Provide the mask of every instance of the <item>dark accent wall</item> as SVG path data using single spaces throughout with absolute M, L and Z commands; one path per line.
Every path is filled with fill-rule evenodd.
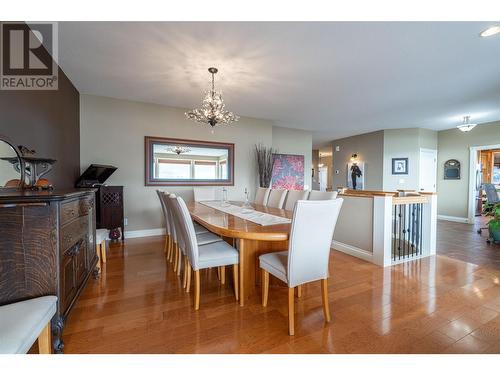
M 56 188 L 68 188 L 73 186 L 80 173 L 79 93 L 61 69 L 59 69 L 58 84 L 58 90 L 50 91 L 0 91 L 0 135 L 8 138 L 16 145 L 23 145 L 31 149 L 36 149 L 36 156 L 53 158 L 57 160 L 52 170 L 46 176 Z

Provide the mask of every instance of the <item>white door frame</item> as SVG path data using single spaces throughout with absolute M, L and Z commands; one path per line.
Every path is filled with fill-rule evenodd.
M 435 159 L 435 163 L 436 169 L 434 179 L 435 184 L 434 185 L 434 192 L 437 192 L 437 175 L 438 169 L 437 171 L 438 166 L 437 163 L 438 153 L 438 149 L 420 148 L 419 155 L 419 174 L 418 179 L 419 177 L 418 184 L 418 191 L 420 191 L 421 185 L 421 158 L 420 158 L 422 151 L 425 152 L 431 153 L 434 155 Z
M 493 149 L 500 148 L 500 144 L 492 144 L 494 145 L 474 146 L 469 148 L 470 153 L 469 158 L 469 178 L 468 201 L 468 223 L 474 223 L 475 211 L 475 196 L 472 195 L 475 191 L 475 167 L 478 162 L 477 157 L 477 151 Z

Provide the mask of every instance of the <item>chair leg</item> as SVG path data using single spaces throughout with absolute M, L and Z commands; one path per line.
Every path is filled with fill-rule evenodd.
M 183 288 L 185 289 L 187 286 L 187 256 L 184 256 L 183 259 L 184 266 L 183 281 Z
M 225 266 L 221 266 L 220 268 L 221 272 L 220 270 L 220 276 L 221 284 L 224 285 L 225 285 Z
M 174 244 L 173 249 L 172 247 L 173 255 L 172 253 L 173 259 L 173 269 L 175 273 L 177 269 L 178 251 L 177 244 Z
M 170 263 L 172 263 L 173 257 L 173 240 L 170 236 L 169 240 L 167 254 L 167 259 L 168 259 Z
M 297 297 L 300 298 L 302 297 L 302 290 L 301 285 L 298 285 L 297 288 Z
M 288 317 L 289 335 L 293 336 L 294 334 L 294 288 L 289 288 L 288 291 Z
M 169 237 L 167 234 L 165 237 L 164 249 L 164 253 L 167 254 L 168 249 Z
M 187 281 L 186 290 L 189 294 L 190 291 L 191 281 L 191 274 L 192 270 L 191 266 L 188 261 L 187 268 Z
M 38 342 L 39 354 L 51 354 L 51 325 L 50 320 L 49 322 L 44 328 L 38 337 Z
M 220 282 L 221 278 L 221 267 L 219 267 L 221 266 L 217 267 L 217 277 Z
M 101 245 L 101 258 L 103 263 L 106 263 L 106 250 L 107 252 L 106 245 L 106 240 L 104 240 Z
M 194 304 L 195 310 L 199 310 L 200 296 L 200 272 L 201 271 L 198 270 L 194 271 L 195 277 L 195 289 Z
M 178 250 L 179 254 L 178 257 L 178 261 L 177 272 L 177 276 L 179 276 L 181 275 L 182 263 L 183 259 L 183 255 L 179 247 Z
M 101 262 L 101 244 L 96 244 L 96 254 L 98 258 L 98 262 L 99 272 L 100 272 L 102 267 Z
M 330 322 L 331 318 L 330 317 L 329 305 L 328 298 L 328 279 L 326 278 L 321 280 L 322 295 L 323 309 L 324 315 L 326 322 Z
M 239 299 L 239 279 L 238 281 L 239 275 L 239 266 L 238 264 L 234 264 L 233 267 L 233 277 L 234 289 L 236 301 L 240 300 Z
M 266 270 L 262 269 L 261 268 L 261 273 L 262 279 L 261 284 L 262 282 L 262 306 L 266 308 L 268 300 L 269 282 L 269 274 Z

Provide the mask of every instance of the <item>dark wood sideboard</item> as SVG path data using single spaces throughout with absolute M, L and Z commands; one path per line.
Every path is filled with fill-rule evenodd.
M 0 305 L 6 304 L 45 295 L 56 295 L 58 299 L 57 313 L 52 320 L 53 348 L 57 354 L 63 351 L 62 332 L 66 318 L 92 272 L 97 277 L 97 258 L 95 248 L 95 189 L 51 191 L 14 191 L 0 192 Z

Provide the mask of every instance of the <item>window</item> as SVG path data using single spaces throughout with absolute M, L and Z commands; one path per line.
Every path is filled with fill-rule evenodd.
M 158 159 L 158 170 L 157 174 L 158 178 L 163 179 L 189 179 L 191 176 L 191 162 L 188 160 L 178 160 Z
M 217 163 L 214 161 L 194 161 L 194 174 L 193 178 L 196 179 L 217 179 Z

